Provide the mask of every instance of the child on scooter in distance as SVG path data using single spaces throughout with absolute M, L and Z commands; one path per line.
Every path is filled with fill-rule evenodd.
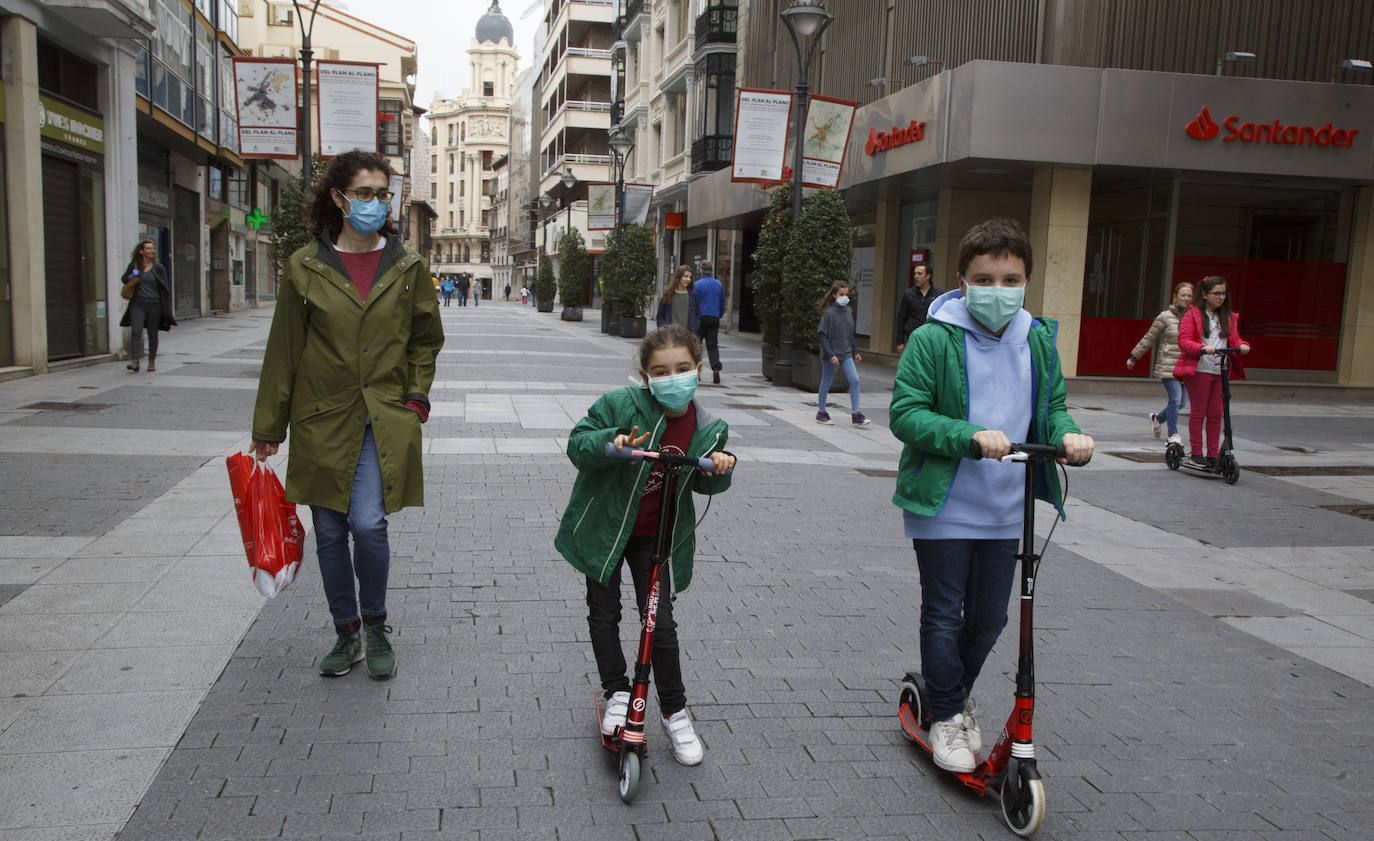
M 893 502 L 903 510 L 905 535 L 913 540 L 921 583 L 920 650 L 931 715 L 930 742 L 935 765 L 954 772 L 973 772 L 982 743 L 971 692 L 985 660 L 1006 623 L 1024 507 L 1024 466 L 999 462 L 1014 441 L 1064 445 L 1068 462 L 1085 462 L 1093 455 L 1094 439 L 1082 434 L 1065 409 L 1065 386 L 1055 343 L 1057 324 L 1034 317 L 1022 307 L 1032 268 L 1031 242 L 1013 221 L 995 218 L 970 228 L 960 244 L 957 289 L 938 297 L 930 306 L 927 322 L 912 333 L 899 362 L 890 409 L 890 429 L 904 444 Z M 1058 476 L 1047 468 L 1044 485 L 1063 516 Z M 973 442 L 981 449 L 981 460 L 969 461 Z
M 728 426 L 693 399 L 702 360 L 700 340 L 683 326 L 669 325 L 651 332 L 641 343 L 637 357 L 644 385 L 619 389 L 601 396 L 570 432 L 567 452 L 578 473 L 554 546 L 586 579 L 589 633 L 607 706 L 600 727 L 606 736 L 625 724 L 631 687 L 619 635 L 622 560 L 630 569 L 642 617 L 661 505 L 672 505 L 669 593 L 687 589 L 692 575 L 696 518 L 691 491 L 712 495 L 728 489 L 734 457 L 723 450 L 728 436 Z M 705 752 L 687 711 L 671 598 L 660 598 L 651 659 L 660 708 L 660 720 L 680 764 L 700 764 Z M 604 455 L 607 442 L 618 448 L 643 448 L 712 459 L 713 473 L 697 473 L 679 486 L 676 500 L 663 499 L 664 473 L 651 462 L 620 461 Z

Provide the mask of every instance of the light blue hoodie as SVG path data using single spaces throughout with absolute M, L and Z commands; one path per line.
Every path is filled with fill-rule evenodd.
M 969 422 L 987 429 L 1001 429 L 1013 443 L 1026 440 L 1032 418 L 1033 382 L 1030 351 L 1027 339 L 1034 318 L 1023 308 L 1016 313 L 999 338 L 976 321 L 968 311 L 962 292 L 956 289 L 937 298 L 930 306 L 928 320 L 938 320 L 963 329 L 966 379 L 968 386 Z M 918 539 L 1000 539 L 1020 537 L 1023 519 L 1025 464 L 966 459 L 960 462 L 944 506 L 931 518 L 904 511 L 905 536 Z M 958 387 L 957 382 L 944 387 Z

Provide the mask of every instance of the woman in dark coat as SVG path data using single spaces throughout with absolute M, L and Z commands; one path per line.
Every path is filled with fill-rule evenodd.
M 171 287 L 165 268 L 157 260 L 157 251 L 153 241 L 144 239 L 140 241 L 131 256 L 130 264 L 121 278 L 121 283 L 126 284 L 136 279 L 136 285 L 119 325 L 131 327 L 130 360 L 126 367 L 131 371 L 138 372 L 143 354 L 143 333 L 147 330 L 148 356 L 148 372 L 154 372 L 160 331 L 168 331 L 177 324 L 173 316 Z

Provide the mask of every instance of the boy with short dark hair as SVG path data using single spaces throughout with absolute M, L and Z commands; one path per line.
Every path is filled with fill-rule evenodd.
M 894 501 L 903 511 L 905 534 L 913 540 L 921 580 L 920 650 L 932 721 L 930 732 L 934 763 L 948 771 L 973 772 L 981 742 L 970 692 L 984 662 L 1005 625 L 1024 507 L 1024 465 L 999 462 L 1013 442 L 1064 443 L 1069 462 L 1085 462 L 1092 456 L 1094 441 L 1081 433 L 1066 410 L 1063 375 L 1055 345 L 1057 323 L 1030 315 L 1022 306 L 1032 267 L 1031 242 L 1012 220 L 992 219 L 970 228 L 959 245 L 958 287 L 932 301 L 926 323 L 912 333 L 898 365 L 890 411 L 890 429 L 904 444 Z M 1056 472 L 1046 465 L 1042 486 L 1063 517 L 1062 496 Z

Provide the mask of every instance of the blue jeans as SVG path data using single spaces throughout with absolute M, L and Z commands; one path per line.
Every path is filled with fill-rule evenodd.
M 943 721 L 961 712 L 986 659 L 1007 622 L 1007 606 L 1015 576 L 1018 539 L 983 540 L 963 539 L 913 540 L 919 569 L 922 597 L 920 620 L 921 667 L 933 721 Z
M 852 357 L 842 361 L 839 366 L 844 372 L 850 387 L 851 413 L 859 413 L 860 392 L 859 379 L 855 364 Z M 829 391 L 834 377 L 835 367 L 828 358 L 822 357 L 821 364 L 821 379 L 818 395 L 818 411 L 827 412 L 826 403 Z
M 386 596 L 390 559 L 381 472 L 372 427 L 368 426 L 355 474 L 347 514 L 319 506 L 311 506 L 321 575 L 331 614 L 337 630 L 354 634 L 358 629 L 361 609 L 361 621 L 371 624 L 380 624 L 386 620 Z M 351 532 L 353 539 L 353 550 L 351 558 L 347 539 Z
M 1174 378 L 1164 378 L 1162 382 L 1166 391 L 1168 402 L 1164 409 L 1156 414 L 1165 418 L 1167 422 L 1168 434 L 1173 435 L 1178 433 L 1178 413 L 1187 406 L 1187 393 L 1181 382 Z

